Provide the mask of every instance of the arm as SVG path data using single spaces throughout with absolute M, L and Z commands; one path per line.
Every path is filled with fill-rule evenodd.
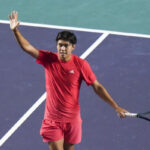
M 128 112 L 126 110 L 118 106 L 118 105 L 112 98 L 104 87 L 96 80 L 92 85 L 93 88 L 97 95 L 100 97 L 111 106 L 113 107 L 120 117 L 125 117 L 125 112 Z
M 22 49 L 27 53 L 31 55 L 32 57 L 37 58 L 39 54 L 39 51 L 28 42 L 23 36 L 20 32 L 18 28 L 20 22 L 18 22 L 18 13 L 14 11 L 13 11 L 9 17 L 10 21 L 10 28 L 13 32 L 15 36 L 17 41 Z

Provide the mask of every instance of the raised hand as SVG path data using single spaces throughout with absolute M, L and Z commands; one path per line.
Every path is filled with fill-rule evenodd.
M 20 22 L 18 20 L 18 12 L 17 11 L 13 11 L 11 14 L 10 16 L 9 14 L 10 25 L 10 29 L 13 30 L 14 30 L 19 26 Z

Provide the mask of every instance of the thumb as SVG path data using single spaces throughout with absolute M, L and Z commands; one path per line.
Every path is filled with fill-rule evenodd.
M 20 21 L 18 21 L 17 26 L 21 25 L 20 24 Z

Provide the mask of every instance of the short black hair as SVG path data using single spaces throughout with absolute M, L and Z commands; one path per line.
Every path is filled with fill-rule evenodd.
M 66 31 L 62 31 L 58 33 L 56 38 L 56 42 L 58 42 L 58 40 L 62 40 L 70 42 L 72 44 L 76 44 L 77 43 L 77 39 L 74 33 L 73 33 L 69 31 L 65 30 Z

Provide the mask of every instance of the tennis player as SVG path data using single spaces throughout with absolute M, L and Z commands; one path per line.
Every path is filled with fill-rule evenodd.
M 41 128 L 40 133 L 43 138 L 43 142 L 47 142 L 50 150 L 74 150 L 74 145 L 80 143 L 81 139 L 82 131 L 82 121 L 80 115 L 80 106 L 78 101 L 80 86 L 83 79 L 87 84 L 92 86 L 97 95 L 113 107 L 114 109 L 120 117 L 125 117 L 126 110 L 120 107 L 112 98 L 103 86 L 98 81 L 87 61 L 84 60 L 73 54 L 72 53 L 75 47 L 77 41 L 76 37 L 72 32 L 66 31 L 59 32 L 56 38 L 57 48 L 57 52 L 55 53 L 48 51 L 38 49 L 32 46 L 23 36 L 20 32 L 18 28 L 19 24 L 18 17 L 18 13 L 14 10 L 9 17 L 10 21 L 10 28 L 13 32 L 18 42 L 22 49 L 36 59 L 36 62 L 42 65 L 45 69 L 46 87 L 47 97 L 44 117 Z

